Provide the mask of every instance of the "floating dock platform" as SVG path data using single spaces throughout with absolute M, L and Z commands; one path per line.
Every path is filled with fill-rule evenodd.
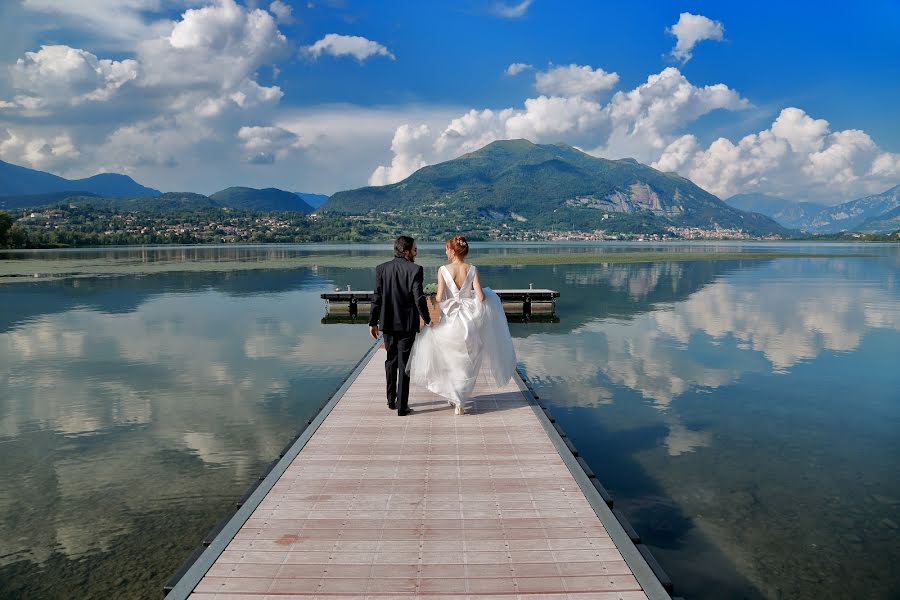
M 494 290 L 498 295 L 508 316 L 518 318 L 553 321 L 556 300 L 560 295 L 558 291 L 546 289 L 514 289 Z M 342 316 L 356 318 L 363 314 L 368 315 L 370 311 L 374 292 L 370 290 L 364 291 L 357 291 L 347 290 L 324 293 L 320 297 L 326 301 L 327 316 L 322 323 L 337 322 L 356 322 L 351 319 L 340 320 Z M 432 298 L 431 303 L 435 304 Z

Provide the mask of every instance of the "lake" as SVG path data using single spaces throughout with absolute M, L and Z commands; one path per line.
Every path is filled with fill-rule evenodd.
M 717 243 L 652 245 L 610 244 L 472 245 L 484 283 L 495 288 L 544 287 L 559 290 L 558 323 L 511 323 L 519 362 L 543 399 L 675 583 L 676 592 L 689 598 L 897 598 L 900 578 L 900 337 L 900 247 L 894 245 Z M 0 598 L 160 598 L 162 586 L 247 487 L 340 384 L 371 343 L 364 325 L 324 323 L 325 306 L 318 294 L 338 288 L 371 289 L 374 265 L 391 254 L 387 245 L 135 248 L 0 253 Z M 422 244 L 419 260 L 432 281 L 443 254 L 441 246 Z

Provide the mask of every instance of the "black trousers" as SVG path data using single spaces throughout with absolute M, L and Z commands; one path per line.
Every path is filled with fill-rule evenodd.
M 404 413 L 408 407 L 410 378 L 406 372 L 406 368 L 417 332 L 383 332 L 383 338 L 387 356 L 385 363 L 387 390 L 387 403 L 396 405 L 399 413 Z

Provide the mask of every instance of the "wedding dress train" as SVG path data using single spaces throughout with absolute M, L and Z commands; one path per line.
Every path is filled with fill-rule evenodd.
M 457 286 L 449 270 L 442 266 L 438 276 L 443 277 L 445 285 L 444 298 L 440 299 L 441 322 L 419 333 L 414 343 L 408 369 L 412 382 L 441 396 L 457 407 L 462 408 L 471 397 L 478 376 L 482 373 L 498 386 L 504 386 L 514 374 L 516 358 L 504 311 L 498 295 L 489 288 L 483 288 L 484 301 L 479 301 L 474 290 L 473 283 L 476 267 L 471 265 L 461 287 Z

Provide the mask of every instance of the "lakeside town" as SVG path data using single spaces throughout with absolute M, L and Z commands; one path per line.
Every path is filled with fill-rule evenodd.
M 498 229 L 492 231 L 498 233 L 495 239 L 510 241 L 662 241 L 687 240 L 785 240 L 784 236 L 775 234 L 767 236 L 754 236 L 742 230 L 733 228 L 718 228 L 708 229 L 696 227 L 668 227 L 665 233 L 638 233 L 616 232 L 599 229 L 588 231 L 543 231 L 521 232 L 512 235 L 505 233 Z
M 71 205 L 59 205 L 52 207 L 11 211 L 5 233 L 0 230 L 0 247 L 17 248 L 47 248 L 157 244 L 215 244 L 294 243 L 352 241 L 376 241 L 388 239 L 398 229 L 411 232 L 424 241 L 444 239 L 450 232 L 448 220 L 433 216 L 399 214 L 366 216 L 327 213 L 263 212 L 217 207 L 171 212 L 120 211 L 113 209 Z M 576 230 L 572 229 L 530 228 L 521 223 L 497 225 L 489 219 L 465 220 L 455 223 L 451 226 L 467 232 L 471 240 L 525 242 L 581 242 L 614 241 L 660 242 L 684 240 L 744 240 L 775 241 L 789 239 L 831 239 L 857 241 L 900 241 L 900 232 L 885 234 L 846 232 L 824 236 L 753 235 L 739 228 L 667 227 L 641 231 L 617 231 L 609 229 Z
M 305 215 L 297 213 L 266 213 L 220 208 L 178 213 L 101 210 L 90 210 L 72 205 L 19 211 L 11 214 L 13 225 L 8 235 L 7 245 L 12 248 L 142 244 L 229 244 L 252 243 L 294 243 L 332 241 L 358 241 L 387 239 L 392 228 L 398 226 L 415 227 L 415 221 L 395 222 L 372 217 L 344 216 L 316 213 Z M 621 232 L 599 229 L 586 231 L 541 229 L 501 226 L 486 227 L 483 223 L 462 224 L 474 239 L 506 241 L 617 241 L 732 240 L 783 240 L 781 235 L 755 236 L 736 228 L 669 227 L 662 231 L 648 232 Z M 423 220 L 421 239 L 440 239 L 443 232 L 434 230 L 434 219 Z

